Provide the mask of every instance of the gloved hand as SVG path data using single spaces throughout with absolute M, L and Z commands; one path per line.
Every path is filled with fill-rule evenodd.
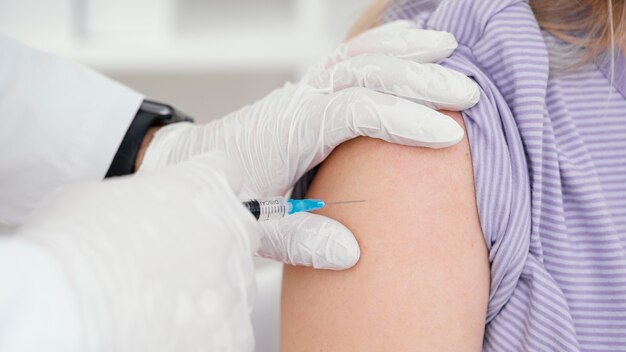
M 20 312 L 32 313 L 30 297 L 19 291 L 10 302 L 12 315 L 18 320 L 7 325 L 33 332 L 38 339 L 22 341 L 32 346 L 38 344 L 52 350 L 70 350 L 57 344 L 74 345 L 42 332 L 53 326 L 58 330 L 79 329 L 74 335 L 81 336 L 80 351 L 158 351 L 162 350 L 253 351 L 253 334 L 249 314 L 254 293 L 254 272 L 252 256 L 258 247 L 258 225 L 233 192 L 242 186 L 242 173 L 224 153 L 214 152 L 174 166 L 150 173 L 76 186 L 34 213 L 14 238 L 42 249 L 52 263 L 57 263 L 75 295 L 66 299 L 74 299 L 78 308 L 80 323 L 73 325 L 66 315 L 40 314 L 36 323 L 30 322 L 23 326 Z M 35 264 L 17 264 L 10 270 L 37 274 L 31 268 Z M 23 290 L 39 287 L 36 283 L 48 278 L 34 278 Z M 58 302 L 51 298 L 50 307 L 54 307 Z M 11 338 L 20 345 L 19 335 Z
M 257 102 L 214 122 L 205 125 L 177 124 L 162 128 L 155 136 L 147 150 L 140 170 L 148 170 L 183 161 L 195 155 L 214 150 L 225 151 L 245 168 L 242 198 L 266 197 L 284 195 L 303 174 L 320 163 L 341 143 L 359 136 L 367 136 L 405 145 L 438 148 L 454 145 L 462 139 L 463 131 L 453 120 L 433 109 L 463 110 L 475 104 L 480 96 L 477 85 L 465 76 L 432 63 L 451 54 L 458 44 L 450 33 L 414 29 L 409 21 L 393 23 L 367 32 L 346 43 L 311 69 L 299 83 L 286 85 Z M 345 269 L 354 265 L 360 256 L 358 244 L 349 230 L 334 220 L 312 214 L 300 214 L 279 221 L 264 223 L 265 234 L 262 238 L 259 255 L 288 263 L 330 269 Z

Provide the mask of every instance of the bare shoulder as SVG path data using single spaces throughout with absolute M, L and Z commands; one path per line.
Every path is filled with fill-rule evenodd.
M 322 166 L 308 194 L 329 201 L 365 199 L 364 203 L 328 206 L 321 214 L 337 219 L 353 231 L 361 247 L 361 259 L 353 269 L 342 272 L 318 271 L 305 268 L 286 267 L 283 282 L 281 339 L 284 351 L 357 351 L 380 350 L 408 351 L 419 350 L 460 351 L 481 350 L 489 288 L 489 261 L 478 218 L 476 206 L 470 149 L 466 138 L 457 146 L 439 150 L 398 146 L 371 139 L 361 138 L 340 146 Z M 448 114 L 461 123 L 460 114 Z

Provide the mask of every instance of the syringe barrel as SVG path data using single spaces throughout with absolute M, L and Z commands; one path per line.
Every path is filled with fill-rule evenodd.
M 285 197 L 273 197 L 272 198 L 248 200 L 243 203 L 255 217 L 259 221 L 267 221 L 281 219 L 288 215 L 291 210 L 291 205 Z

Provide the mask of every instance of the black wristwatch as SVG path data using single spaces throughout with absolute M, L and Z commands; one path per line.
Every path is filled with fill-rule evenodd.
M 106 175 L 106 178 L 118 176 L 128 175 L 133 173 L 136 159 L 143 140 L 146 134 L 151 127 L 166 125 L 179 122 L 193 122 L 193 119 L 187 115 L 175 109 L 169 105 L 149 100 L 144 100 L 139 109 L 125 135 Z

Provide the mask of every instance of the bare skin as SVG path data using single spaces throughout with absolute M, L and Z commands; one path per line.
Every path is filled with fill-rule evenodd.
M 143 161 L 143 159 L 147 149 L 155 134 L 161 127 L 152 127 L 150 128 L 149 128 L 144 137 L 140 146 L 140 148 L 137 155 L 134 166 L 134 172 L 136 172 L 140 167 Z
M 361 247 L 361 259 L 353 269 L 341 272 L 315 270 L 302 267 L 285 266 L 283 282 L 281 318 L 281 351 L 480 351 L 482 347 L 490 278 L 488 256 L 477 215 L 470 150 L 466 138 L 457 146 L 440 150 L 399 146 L 372 139 L 362 138 L 341 145 L 322 166 L 307 196 L 328 201 L 366 199 L 365 203 L 329 206 L 319 213 L 338 220 L 353 231 Z M 461 125 L 463 120 L 458 113 L 448 113 Z

